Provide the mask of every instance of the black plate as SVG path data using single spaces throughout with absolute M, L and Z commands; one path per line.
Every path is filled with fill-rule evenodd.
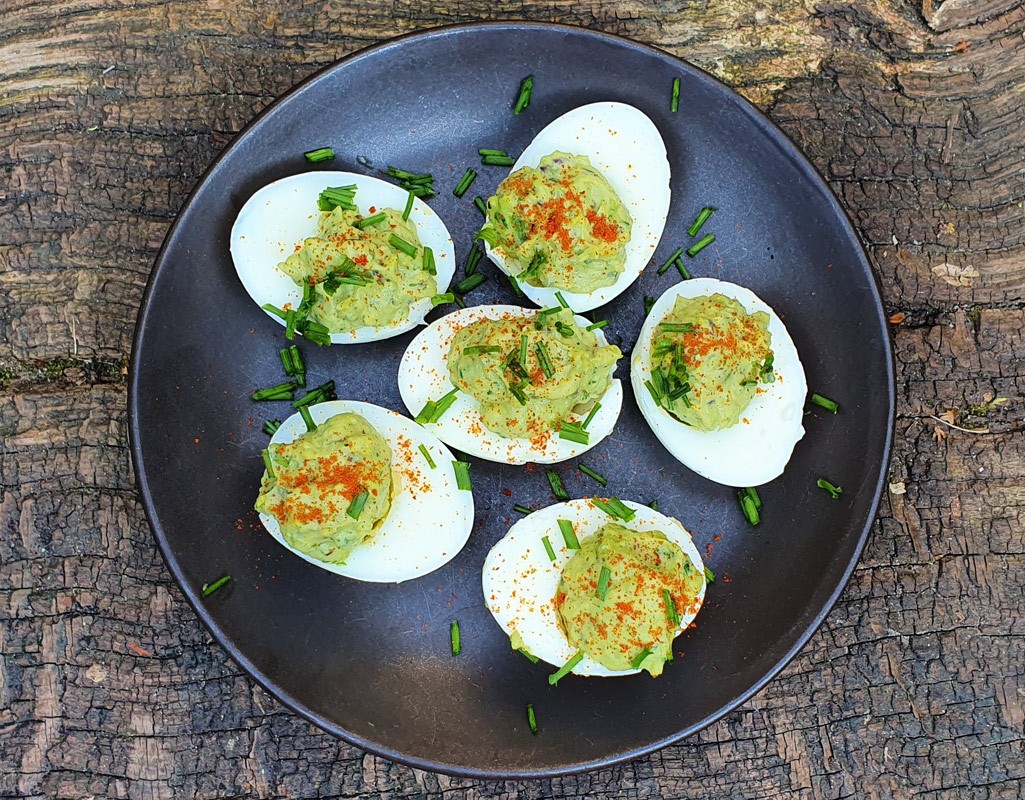
M 787 138 L 748 103 L 704 73 L 656 49 L 585 30 L 532 23 L 450 27 L 402 38 L 357 53 L 302 84 L 256 119 L 208 170 L 167 237 L 146 292 L 133 350 L 130 400 L 132 452 L 146 511 L 169 567 L 200 616 L 231 655 L 281 701 L 332 733 L 371 751 L 417 767 L 471 776 L 540 776 L 581 770 L 632 758 L 681 739 L 726 713 L 768 682 L 807 640 L 834 603 L 860 555 L 880 496 L 892 431 L 894 380 L 888 333 L 872 272 L 849 222 L 829 189 Z M 612 478 L 609 492 L 644 502 L 654 499 L 693 532 L 718 577 L 693 630 L 676 641 L 682 654 L 661 678 L 567 679 L 553 689 L 545 680 L 553 669 L 515 654 L 483 605 L 479 574 L 487 551 L 517 516 L 512 505 L 553 502 L 543 470 L 473 461 L 477 522 L 462 554 L 438 572 L 403 585 L 366 585 L 322 571 L 285 551 L 260 530 L 251 509 L 262 469 L 263 419 L 289 414 L 285 404 L 259 405 L 248 399 L 253 388 L 279 383 L 282 330 L 251 302 L 236 276 L 227 250 L 231 225 L 244 200 L 270 180 L 308 169 L 301 153 L 330 144 L 340 155 L 331 168 L 370 171 L 356 160 L 433 172 L 440 190 L 432 205 L 449 225 L 461 261 L 481 220 L 471 196 L 492 191 L 506 170 L 478 167 L 477 147 L 503 147 L 516 154 L 553 118 L 577 106 L 602 99 L 629 102 L 648 114 L 664 135 L 673 172 L 673 201 L 657 262 L 686 241 L 687 226 L 704 204 L 719 208 L 705 228 L 717 241 L 688 264 L 694 274 L 724 278 L 752 288 L 783 316 L 803 358 L 810 387 L 842 403 L 839 416 L 814 412 L 784 476 L 763 488 L 764 520 L 756 530 L 744 523 L 732 490 L 700 478 L 675 462 L 652 436 L 629 394 L 628 357 L 619 366 L 628 396 L 616 432 L 582 460 Z M 335 377 L 343 397 L 403 410 L 394 377 L 408 335 L 380 343 L 319 349 L 303 342 L 313 383 Z M 600 312 L 628 351 L 642 322 L 644 295 L 657 296 L 679 277 L 649 269 L 631 289 Z M 486 264 L 491 280 L 469 297 L 475 303 L 513 301 L 508 285 Z M 569 462 L 559 468 L 572 495 L 592 494 L 597 487 Z M 522 76 L 535 75 L 534 99 L 521 117 L 509 110 Z M 450 191 L 468 165 L 481 172 L 469 195 L 458 201 Z M 229 587 L 202 601 L 199 587 L 227 572 L 233 577 Z M 463 655 L 450 656 L 449 622 L 462 623 Z M 842 498 L 834 501 L 814 484 L 821 475 L 844 487 Z M 670 86 L 677 75 L 683 80 L 680 111 L 669 112 Z M 528 702 L 535 706 L 540 732 L 532 737 L 524 714 Z

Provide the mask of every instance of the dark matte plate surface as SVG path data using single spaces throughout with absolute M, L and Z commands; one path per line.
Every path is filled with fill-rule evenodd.
M 362 747 L 414 766 L 471 776 L 526 776 L 559 774 L 628 759 L 679 740 L 719 717 L 764 685 L 803 645 L 831 607 L 855 565 L 877 507 L 889 449 L 893 410 L 893 371 L 887 330 L 873 276 L 849 222 L 822 180 L 782 134 L 745 101 L 697 69 L 652 48 L 571 27 L 513 24 L 452 27 L 399 39 L 358 53 L 307 81 L 261 115 L 227 148 L 192 194 L 159 255 L 140 315 L 132 362 L 130 410 L 133 458 L 149 519 L 171 570 L 201 617 L 232 656 L 279 699 L 320 726 Z M 554 117 L 581 104 L 604 100 L 628 101 L 648 114 L 663 133 L 673 172 L 673 199 L 657 262 L 688 240 L 685 229 L 704 204 L 719 208 L 706 228 L 718 241 L 688 263 L 694 274 L 718 277 L 750 287 L 782 315 L 803 359 L 810 387 L 840 401 L 842 414 L 814 413 L 784 475 L 763 488 L 764 522 L 754 530 L 743 521 L 732 490 L 697 477 L 670 457 L 645 425 L 629 392 L 628 356 L 619 365 L 627 396 L 616 432 L 582 460 L 612 478 L 610 493 L 644 502 L 654 499 L 692 531 L 717 577 L 694 629 L 677 640 L 679 657 L 661 678 L 567 679 L 554 689 L 546 681 L 551 668 L 516 655 L 484 607 L 479 575 L 486 553 L 517 516 L 511 506 L 553 502 L 543 470 L 472 461 L 477 522 L 465 551 L 438 572 L 402 585 L 366 585 L 322 571 L 285 551 L 261 530 L 251 509 L 262 470 L 263 419 L 289 414 L 287 404 L 253 404 L 251 390 L 281 381 L 282 330 L 251 302 L 237 278 L 228 253 L 229 230 L 244 200 L 268 181 L 307 169 L 302 151 L 331 144 L 339 156 L 330 168 L 367 171 L 356 159 L 434 173 L 440 193 L 431 203 L 450 227 L 461 263 L 480 220 L 471 195 L 491 193 L 506 170 L 478 167 L 477 147 L 504 147 L 515 155 Z M 319 349 L 302 342 L 312 385 L 333 376 L 344 398 L 371 401 L 402 412 L 394 375 L 409 334 L 386 342 Z M 653 268 L 601 313 L 628 352 L 641 325 L 644 295 L 656 296 L 678 279 L 674 270 L 659 278 Z M 514 301 L 507 284 L 485 263 L 490 280 L 469 297 L 475 303 Z M 530 72 L 537 82 L 530 108 L 519 118 L 509 111 L 521 78 Z M 597 487 L 569 462 L 559 468 L 573 496 L 593 494 Z M 481 172 L 470 194 L 458 201 L 450 190 L 471 164 Z M 449 653 L 449 621 L 461 622 L 464 653 L 455 659 Z M 201 601 L 200 586 L 228 572 L 230 587 Z M 821 475 L 844 487 L 836 502 L 814 484 Z M 668 113 L 673 77 L 682 77 L 681 111 Z M 523 711 L 528 702 L 535 706 L 541 732 L 532 737 Z

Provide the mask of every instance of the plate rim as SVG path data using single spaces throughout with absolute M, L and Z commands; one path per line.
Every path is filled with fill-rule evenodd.
M 868 257 L 862 237 L 826 179 L 783 129 L 739 92 L 705 70 L 661 48 L 618 35 L 570 24 L 526 21 L 483 21 L 448 24 L 418 29 L 359 48 L 318 69 L 274 99 L 241 128 L 224 149 L 206 167 L 180 205 L 153 262 L 137 314 L 129 358 L 127 399 L 128 425 L 127 431 L 132 469 L 146 519 L 166 565 L 189 605 L 220 646 L 261 688 L 293 712 L 327 733 L 367 752 L 409 767 L 460 777 L 487 780 L 516 780 L 553 778 L 614 766 L 648 755 L 683 740 L 726 716 L 758 693 L 788 665 L 818 631 L 848 585 L 862 555 L 870 533 L 876 522 L 892 455 L 896 416 L 896 381 L 893 334 L 886 322 L 880 279 Z M 857 264 L 870 278 L 867 288 L 873 298 L 879 329 L 884 332 L 883 350 L 888 408 L 879 472 L 870 501 L 869 512 L 838 584 L 792 645 L 753 685 L 717 710 L 669 736 L 599 758 L 547 768 L 497 771 L 412 756 L 348 731 L 324 719 L 289 696 L 249 660 L 221 630 L 207 610 L 199 592 L 189 585 L 168 543 L 154 506 L 140 445 L 138 365 L 155 281 L 162 272 L 166 254 L 183 230 L 182 220 L 201 188 L 226 159 L 245 142 L 249 133 L 286 101 L 320 81 L 362 59 L 403 47 L 410 40 L 429 40 L 464 34 L 472 35 L 475 30 L 556 32 L 593 39 L 660 59 L 670 59 L 693 78 L 718 84 L 732 98 L 763 134 L 773 141 L 804 176 L 817 186 L 855 250 Z

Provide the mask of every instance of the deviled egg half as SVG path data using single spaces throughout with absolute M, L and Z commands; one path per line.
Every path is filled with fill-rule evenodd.
M 749 289 L 712 278 L 698 278 L 677 283 L 656 301 L 642 326 L 631 360 L 631 383 L 640 411 L 658 439 L 679 462 L 712 481 L 735 487 L 756 487 L 781 475 L 804 431 L 802 422 L 807 383 L 795 345 L 779 316 Z
M 369 582 L 400 582 L 428 574 L 455 557 L 467 541 L 473 522 L 473 493 L 458 488 L 451 451 L 432 434 L 400 414 L 371 404 L 353 401 L 329 401 L 312 406 L 309 411 L 316 428 L 309 430 L 299 413 L 286 419 L 274 434 L 264 455 L 266 467 L 255 506 L 265 527 L 280 544 L 303 559 L 330 572 Z
M 670 205 L 670 169 L 663 140 L 652 120 L 633 106 L 616 102 L 601 102 L 579 107 L 555 119 L 535 136 L 487 204 L 486 222 L 480 234 L 490 259 L 509 275 L 514 276 L 527 297 L 540 306 L 554 306 L 558 290 L 574 311 L 581 312 L 601 306 L 621 294 L 637 279 L 652 256 L 661 238 Z
M 579 675 L 607 677 L 634 674 L 643 670 L 657 676 L 672 655 L 672 640 L 691 623 L 703 603 L 706 581 L 702 559 L 688 532 L 678 521 L 637 503 L 597 498 L 573 500 L 543 508 L 517 521 L 487 555 L 481 577 L 486 606 L 510 639 L 511 647 Z M 610 503 L 617 504 L 617 519 L 598 506 Z
M 370 176 L 338 171 L 304 173 L 284 178 L 259 189 L 243 206 L 232 228 L 230 248 L 235 267 L 246 291 L 272 318 L 286 325 L 289 312 L 300 312 L 299 332 L 322 343 L 356 343 L 393 337 L 420 325 L 431 308 L 430 297 L 446 289 L 456 269 L 451 236 L 438 215 L 419 198 L 413 198 L 402 188 Z
M 460 309 L 431 323 L 412 340 L 401 359 L 398 372 L 399 392 L 409 412 L 453 448 L 492 461 L 515 464 L 530 462 L 555 463 L 584 453 L 611 433 L 621 410 L 623 394 L 620 381 L 612 376 L 621 353 L 617 347 L 608 344 L 601 329 L 559 305 L 538 311 L 515 306 L 491 305 Z

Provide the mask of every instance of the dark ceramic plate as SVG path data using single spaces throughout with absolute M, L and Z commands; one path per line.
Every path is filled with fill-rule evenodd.
M 133 352 L 130 397 L 132 454 L 147 514 L 171 570 L 199 615 L 230 654 L 281 701 L 332 733 L 371 751 L 422 768 L 477 777 L 554 775 L 627 760 L 681 740 L 749 698 L 788 662 L 826 616 L 856 565 L 879 501 L 891 438 L 894 380 L 887 330 L 874 278 L 851 225 L 823 181 L 786 137 L 743 99 L 690 65 L 646 46 L 580 29 L 528 23 L 452 27 L 397 39 L 355 54 L 302 84 L 256 119 L 206 172 L 166 239 L 143 302 Z M 288 415 L 287 405 L 251 403 L 251 390 L 281 381 L 282 329 L 252 303 L 236 276 L 228 251 L 230 227 L 245 199 L 269 181 L 307 169 L 302 152 L 330 144 L 339 155 L 330 168 L 369 171 L 363 162 L 432 172 L 439 190 L 432 204 L 451 229 L 461 262 L 481 219 L 471 195 L 491 193 L 506 170 L 484 167 L 470 194 L 458 201 L 450 191 L 482 145 L 518 153 L 547 122 L 575 106 L 602 100 L 625 101 L 648 113 L 665 138 L 673 174 L 673 201 L 656 263 L 688 240 L 686 229 L 704 204 L 719 208 L 706 227 L 717 243 L 687 262 L 693 274 L 718 277 L 750 287 L 782 315 L 805 363 L 810 387 L 842 403 L 840 415 L 813 412 L 784 476 L 763 487 L 764 521 L 753 529 L 742 518 L 733 490 L 701 479 L 674 461 L 649 431 L 629 393 L 628 357 L 619 364 L 627 396 L 616 432 L 583 459 L 611 479 L 610 493 L 644 502 L 654 499 L 689 528 L 717 576 L 695 628 L 677 640 L 679 657 L 661 678 L 566 679 L 553 689 L 546 681 L 553 668 L 516 655 L 484 607 L 479 575 L 486 553 L 517 516 L 512 505 L 553 502 L 543 470 L 473 461 L 476 525 L 464 551 L 438 572 L 402 585 L 366 585 L 325 572 L 290 554 L 262 532 L 251 509 L 262 470 L 263 419 Z M 411 334 L 381 343 L 319 349 L 303 342 L 312 385 L 333 376 L 343 396 L 403 411 L 396 385 L 396 366 Z M 642 323 L 644 295 L 657 296 L 679 278 L 674 269 L 659 278 L 654 268 L 600 313 L 628 352 Z M 490 280 L 469 297 L 475 303 L 514 301 L 508 285 L 486 264 Z M 590 495 L 598 488 L 569 462 L 559 468 L 571 495 Z M 510 111 L 521 77 L 535 75 L 534 99 L 521 117 Z M 201 600 L 201 586 L 227 572 L 229 587 Z M 449 622 L 461 623 L 463 653 L 450 655 Z M 680 111 L 669 112 L 670 86 L 677 75 L 683 80 Z M 815 487 L 821 475 L 844 487 L 839 501 Z M 526 704 L 535 706 L 540 732 L 531 736 L 525 715 Z

